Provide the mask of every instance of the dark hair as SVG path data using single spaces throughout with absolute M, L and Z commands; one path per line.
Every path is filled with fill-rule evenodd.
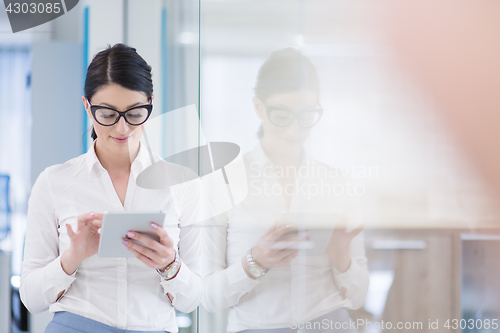
M 90 101 L 93 95 L 102 87 L 109 84 L 117 84 L 128 89 L 145 93 L 149 100 L 153 94 L 153 88 L 151 68 L 141 56 L 137 53 L 135 48 L 130 47 L 123 44 L 117 44 L 112 47 L 110 46 L 106 49 L 96 54 L 92 61 L 88 67 L 85 81 L 84 90 L 85 97 Z M 94 141 L 97 137 L 93 128 L 91 136 Z
M 292 92 L 304 89 L 308 89 L 319 96 L 319 79 L 315 67 L 309 59 L 303 55 L 297 50 L 293 48 L 287 48 L 273 52 L 270 56 L 260 68 L 258 73 L 257 80 L 254 90 L 255 95 L 263 102 L 272 95 Z M 257 136 L 260 139 L 263 135 L 263 128 L 261 124 Z

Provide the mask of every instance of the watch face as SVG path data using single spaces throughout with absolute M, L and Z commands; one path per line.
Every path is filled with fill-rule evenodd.
M 261 270 L 255 265 L 250 265 L 249 264 L 248 269 L 251 275 L 253 275 L 255 277 L 260 277 L 262 274 Z
M 179 266 L 176 265 L 174 266 L 168 271 L 166 275 L 168 280 L 169 279 L 172 278 L 176 274 L 179 269 Z

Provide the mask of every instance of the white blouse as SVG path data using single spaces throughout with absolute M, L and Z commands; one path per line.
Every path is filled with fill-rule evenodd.
M 248 329 L 282 328 L 312 320 L 340 308 L 357 309 L 363 305 L 368 289 L 368 269 L 361 234 L 354 238 L 350 246 L 351 264 L 347 271 L 342 273 L 335 269 L 327 255 L 311 257 L 297 256 L 290 263 L 278 268 L 271 268 L 265 276 L 255 280 L 247 277 L 240 260 L 268 229 L 275 220 L 279 220 L 283 211 L 296 212 L 343 212 L 355 205 L 356 200 L 353 187 L 338 169 L 332 168 L 310 158 L 304 158 L 293 188 L 289 209 L 288 210 L 272 165 L 259 144 L 253 151 L 244 155 L 245 165 L 247 173 L 249 194 L 243 202 L 228 212 L 206 222 L 203 246 L 204 260 L 203 265 L 206 276 L 204 280 L 202 305 L 209 311 L 215 312 L 229 307 L 228 332 L 237 332 Z M 343 286 L 346 293 L 340 292 Z M 341 189 L 345 190 L 341 195 Z
M 36 313 L 49 309 L 50 312 L 67 311 L 122 329 L 135 330 L 165 330 L 171 332 L 178 332 L 174 308 L 184 312 L 192 312 L 201 300 L 201 260 L 200 229 L 192 225 L 183 227 L 183 220 L 191 218 L 189 206 L 198 204 L 195 191 L 185 191 L 179 202 L 174 203 L 168 189 L 147 189 L 137 186 L 136 179 L 141 172 L 152 163 L 146 149 L 141 145 L 138 155 L 132 164 L 124 205 L 120 201 L 108 173 L 99 162 L 92 145 L 88 152 L 63 164 L 51 166 L 41 173 L 34 186 L 29 201 L 26 236 L 20 290 L 21 299 L 30 312 Z M 155 270 L 148 267 L 136 258 L 100 258 L 94 255 L 84 260 L 75 273 L 69 276 L 61 269 L 60 256 L 71 245 L 65 225 L 69 223 L 76 230 L 78 216 L 92 211 L 102 213 L 106 211 L 131 211 L 135 210 L 163 210 L 168 213 L 163 226 L 174 242 L 182 262 L 180 271 L 173 280 L 164 281 Z M 167 174 L 187 176 L 188 172 L 182 167 L 162 161 L 159 157 L 155 156 L 155 161 L 162 163 Z M 64 296 L 56 300 L 60 291 L 65 291 Z M 172 305 L 167 296 L 167 292 L 173 296 Z

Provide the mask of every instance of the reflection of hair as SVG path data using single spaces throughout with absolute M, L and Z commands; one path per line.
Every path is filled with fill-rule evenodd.
M 151 68 L 141 56 L 137 53 L 135 49 L 123 44 L 117 44 L 98 53 L 93 59 L 88 67 L 87 72 L 84 89 L 85 96 L 89 101 L 96 92 L 102 87 L 109 84 L 117 84 L 127 89 L 145 93 L 150 100 L 153 90 Z M 95 140 L 97 136 L 93 128 L 91 137 Z
M 286 93 L 306 89 L 318 95 L 319 95 L 319 81 L 316 70 L 311 61 L 294 48 L 286 48 L 285 49 L 273 52 L 263 65 L 260 67 L 255 88 L 254 89 L 255 95 L 263 102 L 272 95 Z M 257 134 L 258 138 L 262 138 L 263 134 L 263 129 L 261 125 Z

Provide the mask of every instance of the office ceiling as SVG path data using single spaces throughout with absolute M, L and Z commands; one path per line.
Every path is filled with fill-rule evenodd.
M 300 46 L 304 44 L 325 45 L 355 45 L 373 43 L 377 38 L 373 29 L 367 29 L 367 25 L 375 22 L 371 19 L 373 12 L 371 6 L 356 0 L 349 1 L 327 0 L 201 0 L 201 8 L 202 44 L 207 52 L 216 53 L 239 53 L 246 54 L 267 52 L 269 49 L 288 46 Z

